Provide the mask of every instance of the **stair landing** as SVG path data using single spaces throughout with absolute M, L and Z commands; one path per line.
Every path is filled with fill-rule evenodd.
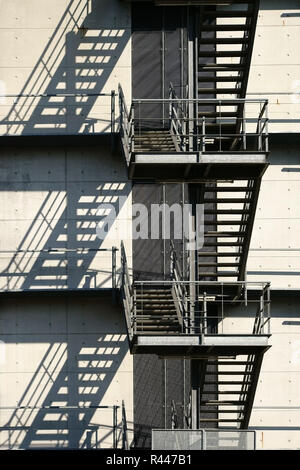
M 215 335 L 186 335 L 182 334 L 178 335 L 174 334 L 170 335 L 151 335 L 143 334 L 134 336 L 131 342 L 131 352 L 137 354 L 156 354 L 160 356 L 177 357 L 187 356 L 196 358 L 216 356 L 233 356 L 243 354 L 253 354 L 265 352 L 271 346 L 267 343 L 270 335 L 223 335 L 219 334 Z
M 169 149 L 155 149 L 152 145 L 152 150 L 145 150 L 141 147 L 136 147 L 132 155 L 129 167 L 129 178 L 132 179 L 158 181 L 198 181 L 218 179 L 242 180 L 248 178 L 260 178 L 264 173 L 268 165 L 267 153 L 263 152 L 230 152 L 226 153 L 210 152 L 203 153 L 199 152 L 179 152 Z

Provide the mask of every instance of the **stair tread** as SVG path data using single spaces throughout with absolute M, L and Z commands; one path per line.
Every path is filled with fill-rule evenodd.
M 211 372 L 207 371 L 206 374 L 209 375 L 215 375 L 217 373 L 219 375 L 245 375 L 245 371 L 244 370 L 242 371 L 222 371 L 218 370 L 217 372 Z
M 201 25 L 201 30 L 204 31 L 243 31 L 248 30 L 250 29 L 250 25 L 244 24 L 215 24 L 213 25 Z
M 252 192 L 255 190 L 252 188 L 247 187 L 249 186 L 217 186 L 214 188 L 205 187 L 205 193 L 218 192 Z
M 204 382 L 204 385 L 241 385 L 245 383 L 244 381 L 225 381 L 219 380 L 221 381 L 215 380 L 217 381 L 210 381 Z M 246 382 L 249 384 L 252 382 Z
M 207 199 L 207 198 L 202 201 L 205 203 L 232 203 L 238 203 L 242 204 L 247 202 L 250 203 L 251 201 L 251 199 L 241 198 L 220 198 L 216 197 L 218 198 L 211 198 Z
M 206 10 L 205 12 L 205 16 L 214 17 L 214 18 L 241 17 L 252 17 L 252 12 L 250 12 L 246 10 Z
M 215 405 L 229 406 L 234 405 L 242 405 L 246 404 L 246 401 L 244 400 L 223 400 L 207 400 L 205 401 L 201 401 L 201 406 L 208 405 L 212 406 Z
M 199 253 L 199 257 L 240 257 L 241 255 L 241 253 L 235 252 L 223 252 L 225 253 L 219 252 L 204 252 L 200 251 Z
M 198 266 L 201 267 L 211 267 L 209 266 L 216 267 L 230 267 L 239 266 L 240 264 L 239 262 L 229 263 L 225 263 L 219 262 L 221 263 L 215 262 L 198 262 Z
M 203 38 L 202 35 L 199 39 L 199 43 L 201 47 L 202 44 L 206 45 L 211 44 L 245 44 L 249 43 L 249 39 L 246 37 L 231 38 L 227 37 L 207 38 Z
M 207 83 L 216 82 L 241 82 L 243 79 L 244 78 L 239 75 L 233 76 L 214 76 L 212 77 L 208 76 L 204 76 L 200 71 L 198 78 L 198 82 L 209 82 Z
M 240 418 L 230 419 L 208 418 L 200 418 L 200 422 L 233 422 L 241 422 L 244 420 Z

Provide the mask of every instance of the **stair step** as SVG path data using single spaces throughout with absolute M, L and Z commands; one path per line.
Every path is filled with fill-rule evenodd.
M 199 252 L 199 257 L 236 257 L 240 257 L 241 255 L 241 253 L 233 252 Z
M 216 112 L 206 111 L 202 111 L 198 109 L 198 116 L 201 117 L 237 117 L 237 112 Z
M 217 361 L 217 365 L 252 365 L 255 363 L 252 361 Z
M 204 400 L 206 401 L 201 401 L 201 406 L 229 406 L 236 405 L 241 406 L 246 404 L 246 401 L 244 400 Z
M 198 68 L 203 70 L 212 70 L 216 72 L 219 71 L 245 71 L 245 66 L 239 63 L 235 64 L 229 63 L 222 63 L 218 64 L 214 63 L 199 63 Z M 222 102 L 222 106 L 226 105 Z
M 173 331 L 177 331 L 181 330 L 180 326 L 179 324 L 177 329 L 175 326 L 176 325 L 168 327 L 164 325 L 161 326 L 161 327 L 157 325 L 143 325 L 142 327 L 138 325 L 136 327 L 137 334 L 139 332 L 147 331 L 152 331 L 154 335 L 158 333 L 164 331 L 164 332 Z
M 205 17 L 222 18 L 234 18 L 238 17 L 243 18 L 252 17 L 252 12 L 250 12 L 246 10 L 209 10 L 205 11 Z M 246 3 L 244 2 L 238 2 L 241 3 Z
M 207 385 L 242 385 L 246 382 L 242 381 L 217 381 L 219 380 L 215 381 L 204 382 L 204 386 Z M 226 393 L 234 393 L 234 391 L 226 391 Z M 247 384 L 251 384 L 251 382 L 247 382 Z M 240 393 L 239 391 L 235 391 L 236 393 Z
M 213 51 L 201 51 L 201 48 L 198 53 L 198 56 L 201 57 L 244 57 L 248 54 L 247 53 L 246 51 L 221 51 L 211 50 Z
M 143 308 L 141 309 L 137 308 L 136 311 L 136 313 L 149 312 L 150 310 L 153 315 L 158 314 L 167 314 L 173 312 L 175 316 L 176 312 L 174 308 L 172 310 L 168 309 L 160 308 L 161 309 L 150 308 L 152 309 Z
M 207 83 L 214 82 L 240 82 L 244 79 L 242 77 L 238 75 L 236 76 L 212 76 L 214 77 L 200 75 L 198 78 L 198 82 L 209 82 Z
M 239 272 L 234 272 L 226 271 L 222 272 L 219 271 L 215 272 L 201 272 L 199 273 L 199 277 L 237 277 L 239 276 Z
M 246 31 L 250 29 L 250 25 L 244 24 L 223 24 L 216 24 L 212 25 L 201 25 L 201 31 Z
M 143 304 L 142 305 L 145 307 L 150 309 L 154 307 L 154 308 L 158 306 L 164 306 L 164 308 L 174 308 L 174 301 L 170 299 L 171 300 L 166 300 L 164 299 L 160 301 L 161 300 L 157 298 L 155 299 L 144 299 L 143 297 L 137 299 L 137 305 Z
M 254 188 L 249 188 L 246 186 L 216 186 L 215 188 L 213 187 L 205 187 L 205 192 L 248 192 L 253 192 L 254 190 Z
M 205 214 L 210 215 L 237 215 L 250 214 L 251 211 L 250 210 L 240 209 L 205 209 Z
M 206 239 L 203 246 L 205 247 L 220 246 L 225 247 L 240 246 L 240 247 L 244 245 L 244 242 L 239 241 L 233 242 L 223 242 L 225 241 L 219 242 L 215 242 L 207 241 Z
M 206 128 L 214 128 L 214 127 L 218 129 L 223 128 L 231 128 L 235 129 L 236 125 L 236 123 L 228 122 L 219 121 L 217 122 L 212 122 L 206 121 L 205 124 Z
M 206 409 L 201 411 L 206 414 L 217 413 L 226 413 L 239 414 L 245 412 L 242 410 L 235 409 L 227 410 L 229 409 L 224 410 Z
M 214 394 L 212 395 L 218 394 L 218 395 L 222 394 L 233 395 L 239 395 L 241 394 L 241 390 L 237 390 L 229 391 L 228 390 L 224 391 L 219 391 L 219 389 L 216 393 L 216 391 L 212 391 L 210 392 L 205 390 L 203 393 L 206 395 Z
M 221 198 L 215 197 L 217 198 L 207 198 L 203 199 L 203 202 L 206 203 L 231 203 L 229 204 L 236 203 L 241 203 L 243 204 L 247 202 L 250 203 L 251 201 L 251 199 L 241 198 Z M 217 192 L 216 190 L 215 192 Z
M 245 232 L 233 231 L 210 231 L 206 233 L 204 233 L 204 237 L 241 237 L 245 237 Z
M 218 87 L 216 88 L 198 88 L 198 94 L 235 94 L 240 90 L 237 88 L 224 88 Z
M 231 226 L 232 225 L 238 226 L 236 225 L 244 225 L 248 224 L 248 221 L 246 219 L 245 221 L 239 220 L 209 220 L 211 221 L 206 220 L 205 219 L 204 224 L 208 226 L 211 225 L 219 225 L 223 226 L 227 225 Z
M 235 422 L 241 422 L 244 420 L 239 418 L 233 419 L 222 419 L 204 418 L 200 418 L 199 422 L 213 422 L 217 423 L 224 422 L 228 423 Z
M 162 318 L 158 320 L 146 319 L 138 320 L 140 319 L 136 318 L 136 326 L 138 327 L 142 325 L 152 326 L 156 328 L 158 326 L 170 326 L 168 327 L 179 326 L 177 317 L 176 319 L 165 318 L 167 319 Z
M 139 286 L 135 287 L 141 292 L 146 293 L 164 294 L 169 295 L 171 294 L 170 287 L 168 286 L 163 286 L 159 288 L 148 287 L 147 285 L 143 286 Z
M 220 371 L 214 372 L 207 371 L 206 374 L 209 375 L 216 375 L 216 372 L 219 375 L 245 375 L 245 371 L 244 370 L 242 371 L 222 371 L 218 370 Z
M 233 263 L 227 263 L 209 262 L 198 262 L 198 266 L 201 267 L 236 267 L 240 266 L 240 263 L 237 262 Z
M 199 40 L 200 48 L 202 44 L 206 45 L 211 44 L 245 44 L 249 43 L 249 39 L 244 37 L 236 38 L 223 37 L 211 38 L 204 38 L 200 37 Z
M 177 336 L 178 334 L 181 330 L 179 327 L 178 329 L 168 330 L 149 330 L 145 331 L 141 330 L 137 330 L 135 334 L 138 335 L 142 336 L 145 335 L 153 337 L 159 336 L 158 337 L 165 335 L 172 335 Z

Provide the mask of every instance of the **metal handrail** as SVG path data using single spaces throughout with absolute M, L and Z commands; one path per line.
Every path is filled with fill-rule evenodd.
M 127 422 L 125 404 L 123 399 L 122 401 L 122 449 L 125 450 L 129 450 L 128 429 Z
M 121 295 L 123 303 L 128 334 L 130 340 L 132 339 L 133 333 L 133 317 L 134 319 L 133 310 L 134 306 L 133 299 L 133 290 L 128 268 L 127 259 L 123 241 L 121 241 Z
M 127 108 L 121 85 L 119 85 L 120 113 L 120 131 L 127 163 L 129 165 L 134 148 L 135 135 L 151 128 L 151 122 L 155 127 L 161 122 L 162 128 L 169 131 L 173 139 L 176 152 L 196 151 L 205 152 L 207 143 L 215 139 L 219 139 L 217 152 L 222 152 L 224 148 L 222 139 L 231 139 L 235 146 L 242 141 L 242 150 L 247 152 L 247 145 L 250 150 L 268 152 L 268 99 L 242 98 L 228 99 L 208 98 L 204 99 L 194 98 L 179 98 L 171 82 L 169 89 L 169 98 L 132 99 L 130 109 Z M 237 107 L 243 104 L 243 113 L 232 118 L 217 116 L 213 118 L 201 116 L 201 110 L 196 117 L 190 114 L 194 105 L 198 109 L 200 105 L 211 105 L 215 107 L 232 106 Z M 158 116 L 141 115 L 141 106 L 149 104 L 163 105 Z M 254 104 L 259 106 L 258 117 L 248 117 L 245 109 L 247 104 Z M 236 132 L 225 132 L 222 128 L 223 123 L 236 125 Z M 217 132 L 211 132 L 207 124 L 214 123 L 219 126 Z M 250 149 L 247 137 L 255 137 L 254 144 Z M 249 125 L 256 124 L 256 130 L 245 127 Z M 164 109 L 169 109 L 169 118 L 165 116 Z
M 143 289 L 144 286 L 148 288 L 152 286 L 170 286 L 175 301 L 175 305 L 181 329 L 181 333 L 175 332 L 175 334 L 201 334 L 206 335 L 231 334 L 229 331 L 224 333 L 224 323 L 221 323 L 221 330 L 217 332 L 210 332 L 207 314 L 207 305 L 211 302 L 220 307 L 220 314 L 216 315 L 209 315 L 209 319 L 223 322 L 226 317 L 224 313 L 225 306 L 231 306 L 233 302 L 237 304 L 246 304 L 245 298 L 235 298 L 236 289 L 231 293 L 224 287 L 238 285 L 245 288 L 247 284 L 248 294 L 252 289 L 248 287 L 260 287 L 260 292 L 258 297 L 247 298 L 247 305 L 253 305 L 258 304 L 257 311 L 253 317 L 254 325 L 249 331 L 237 332 L 238 335 L 270 335 L 270 284 L 261 282 L 251 282 L 239 281 L 235 282 L 201 281 L 181 281 L 174 278 L 168 281 L 136 281 L 133 285 L 133 290 Z M 148 320 L 149 315 L 147 312 L 143 313 L 143 306 L 141 306 L 141 310 L 137 315 L 134 311 L 131 316 L 131 323 L 136 325 L 138 321 Z M 219 289 L 198 289 L 200 293 L 195 300 L 190 294 L 192 284 L 202 287 L 208 287 L 217 286 Z M 160 320 L 162 313 L 155 314 L 151 313 L 151 320 Z M 190 307 L 196 308 L 192 318 L 190 314 Z M 143 328 L 140 323 L 139 333 L 143 334 Z M 196 305 L 203 305 L 203 308 Z

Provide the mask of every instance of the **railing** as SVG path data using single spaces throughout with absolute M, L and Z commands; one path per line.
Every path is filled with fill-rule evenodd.
M 128 335 L 130 341 L 133 336 L 133 331 L 134 317 L 133 313 L 134 305 L 134 296 L 135 294 L 132 285 L 129 273 L 126 254 L 123 242 L 121 242 L 121 296 L 123 304 Z
M 130 111 L 128 112 L 124 96 L 123 91 L 119 84 L 119 99 L 120 121 L 120 134 L 122 141 L 126 159 L 128 165 L 130 161 L 131 155 L 134 151 L 134 107 L 131 107 Z
M 236 282 L 200 281 L 195 282 L 170 280 L 171 281 L 135 281 L 132 286 L 132 290 L 130 308 L 127 308 L 127 322 L 130 326 L 131 334 L 154 334 L 156 330 L 143 329 L 143 319 L 148 317 L 148 313 L 143 311 L 143 302 L 139 305 L 139 313 L 134 312 L 133 304 L 137 291 L 141 297 L 150 289 L 162 287 L 169 287 L 171 291 L 176 291 L 179 306 L 184 304 L 185 308 L 181 307 L 182 316 L 179 322 L 180 330 L 172 334 L 213 335 L 270 335 L 270 284 L 263 282 L 250 282 L 240 281 Z M 157 322 L 164 316 L 158 313 L 150 317 Z M 237 287 L 241 292 L 240 297 L 236 297 Z M 183 292 L 183 299 L 180 299 L 179 292 Z M 176 308 L 176 298 L 173 304 Z M 211 306 L 216 307 L 212 311 Z M 197 292 L 196 297 L 193 292 Z
M 250 430 L 241 430 L 223 429 L 221 430 L 213 429 L 152 429 L 152 450 L 209 450 L 256 450 L 256 431 Z
M 145 131 L 158 130 L 169 132 L 173 140 L 176 152 L 205 152 L 209 151 L 218 152 L 234 151 L 249 152 L 268 152 L 268 100 L 260 99 L 196 99 L 178 98 L 171 84 L 168 99 L 133 99 L 129 112 L 127 108 L 121 86 L 119 84 L 120 114 L 120 130 L 128 163 L 135 150 L 134 141 L 142 142 Z
M 188 302 L 187 304 L 188 293 L 185 284 L 180 281 L 183 281 L 183 277 L 177 256 L 173 241 L 171 239 L 170 243 L 171 253 L 171 268 L 170 270 L 171 280 L 175 281 L 172 285 L 172 293 L 179 322 L 181 326 L 183 331 L 187 331 L 186 321 L 188 309 Z
M 122 449 L 125 450 L 129 450 L 128 429 L 127 424 L 126 412 L 124 400 L 122 400 Z

